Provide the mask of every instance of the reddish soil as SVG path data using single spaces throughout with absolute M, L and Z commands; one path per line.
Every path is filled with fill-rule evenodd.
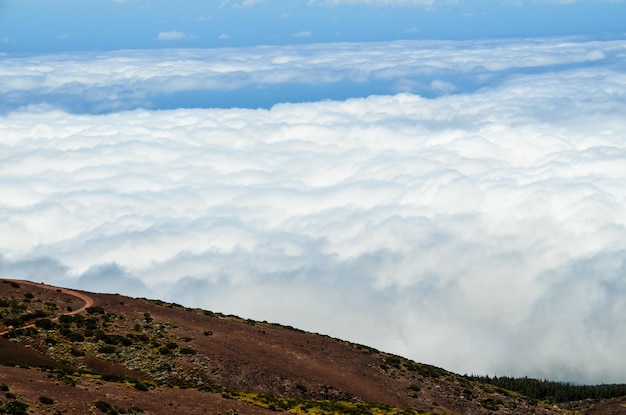
M 58 321 L 59 317 L 64 314 L 69 315 L 74 315 L 82 313 L 88 308 L 93 306 L 94 302 L 92 298 L 85 293 L 65 288 L 55 287 L 41 283 L 37 283 L 25 280 L 11 280 L 16 283 L 17 283 L 21 286 L 25 286 L 31 288 L 47 290 L 54 293 L 52 298 L 57 298 L 59 293 L 65 294 L 74 297 L 83 303 L 81 307 L 68 312 L 62 313 L 50 320 L 54 321 Z M 26 329 L 35 327 L 35 324 L 28 324 L 19 328 L 22 329 Z M 0 336 L 10 333 L 8 329 L 0 332 Z
M 47 373 L 33 370 L 11 367 L 0 367 L 0 382 L 9 385 L 11 393 L 16 394 L 20 400 L 27 403 L 36 414 L 48 414 L 55 410 L 68 415 L 102 414 L 99 410 L 91 408 L 96 401 L 103 401 L 121 408 L 137 407 L 144 410 L 143 415 L 166 414 L 202 415 L 211 414 L 228 414 L 232 409 L 241 414 L 260 415 L 275 414 L 275 412 L 238 401 L 221 398 L 220 394 L 190 390 L 166 388 L 153 389 L 148 392 L 138 391 L 131 386 L 110 382 L 103 382 L 83 377 L 78 384 L 73 386 L 48 377 Z M 55 404 L 43 405 L 38 401 L 41 396 L 54 398 Z
M 66 314 L 84 313 L 88 307 L 102 307 L 111 318 L 106 327 L 110 335 L 126 336 L 147 333 L 154 339 L 162 336 L 161 344 L 174 341 L 178 347 L 192 349 L 195 354 L 189 356 L 178 354 L 170 359 L 173 373 L 185 373 L 205 388 L 270 394 L 297 399 L 382 403 L 393 406 L 445 414 L 553 414 L 570 412 L 541 404 L 535 405 L 519 395 L 498 391 L 494 388 L 430 366 L 419 364 L 369 348 L 320 335 L 264 322 L 256 322 L 166 303 L 106 294 L 87 293 L 18 280 L 20 288 L 16 289 L 9 284 L 0 284 L 0 297 L 24 298 L 25 292 L 32 293 L 40 302 L 56 302 L 61 310 L 72 308 Z M 122 408 L 140 407 L 148 414 L 225 414 L 232 410 L 247 414 L 267 414 L 275 412 L 236 400 L 227 399 L 216 393 L 159 386 L 146 391 L 137 390 L 131 383 L 115 383 L 84 376 L 71 376 L 75 385 L 66 384 L 62 375 L 18 367 L 0 367 L 0 383 L 4 383 L 37 413 L 50 413 L 51 409 L 70 414 L 100 413 L 89 406 L 100 399 Z M 150 381 L 161 358 L 150 355 L 132 354 L 132 346 L 124 359 L 115 361 L 91 351 L 95 340 L 90 340 L 90 344 L 78 342 L 72 347 L 83 347 L 87 352 L 85 356 L 75 358 L 76 364 L 101 375 L 114 375 Z M 60 365 L 38 336 L 13 339 L 19 343 L 0 338 L 0 355 L 10 357 L 26 366 L 49 366 Z M 56 402 L 49 406 L 37 402 L 40 396 L 51 396 Z M 145 364 L 137 369 L 135 360 Z M 602 412 L 585 412 L 594 415 Z

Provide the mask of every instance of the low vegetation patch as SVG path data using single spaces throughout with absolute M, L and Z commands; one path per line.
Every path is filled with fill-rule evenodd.
M 128 408 L 123 408 L 112 404 L 105 401 L 100 400 L 93 403 L 93 406 L 102 412 L 106 414 L 114 415 L 123 414 L 138 414 L 144 412 L 142 408 L 132 406 Z
M 377 403 L 367 403 L 348 401 L 318 400 L 295 399 L 280 397 L 271 394 L 261 393 L 252 393 L 228 391 L 222 391 L 222 397 L 229 399 L 233 399 L 243 401 L 264 408 L 274 411 L 287 411 L 296 415 L 428 415 L 432 413 L 428 412 L 420 412 L 412 409 L 398 408 L 383 404 Z

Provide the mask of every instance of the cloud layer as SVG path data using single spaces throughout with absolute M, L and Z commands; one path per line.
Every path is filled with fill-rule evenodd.
M 419 50 L 395 42 L 355 64 L 348 45 L 337 45 L 336 59 L 314 64 L 322 52 L 293 57 L 294 49 L 268 49 L 258 62 L 276 62 L 266 70 L 246 58 L 234 69 L 234 53 L 221 60 L 222 74 L 213 78 L 218 62 L 204 79 L 193 60 L 186 73 L 183 62 L 165 62 L 161 71 L 153 69 L 162 52 L 119 52 L 112 67 L 111 56 L 83 58 L 64 78 L 57 70 L 61 57 L 40 57 L 45 76 L 35 78 L 32 69 L 8 79 L 6 66 L 0 81 L 3 94 L 82 87 L 86 95 L 119 84 L 132 91 L 156 85 L 159 72 L 165 89 L 177 82 L 286 82 L 285 73 L 296 73 L 303 81 L 322 82 L 326 76 L 388 76 L 399 81 L 417 67 L 479 74 L 493 80 L 470 92 L 427 98 L 407 93 L 344 100 L 276 105 L 270 109 L 182 109 L 167 111 L 138 110 L 97 115 L 71 114 L 52 107 L 27 107 L 2 115 L 0 150 L 0 274 L 94 289 L 155 297 L 257 319 L 279 322 L 354 340 L 463 373 L 530 375 L 585 382 L 624 382 L 625 363 L 621 357 L 626 344 L 626 164 L 626 75 L 615 57 L 623 56 L 623 42 L 564 43 L 562 48 L 528 41 L 495 48 L 452 43 L 450 48 Z M 177 55 L 219 52 L 172 51 Z M 551 70 L 532 70 L 548 61 Z M 422 56 L 408 63 L 399 56 Z M 460 86 L 457 75 L 445 81 Z M 313 67 L 292 63 L 307 60 Z M 426 63 L 425 54 L 437 55 Z
M 560 71 L 569 67 L 596 65 L 611 66 L 622 62 L 626 44 L 623 40 L 607 41 L 580 41 L 564 38 L 531 40 L 466 42 L 434 41 L 410 41 L 253 47 L 249 48 L 143 50 L 59 54 L 43 56 L 0 55 L 0 110 L 7 111 L 34 104 L 47 104 L 73 112 L 97 113 L 140 108 L 158 109 L 163 101 L 168 101 L 168 108 L 176 107 L 182 93 L 203 94 L 214 105 L 221 106 L 219 100 L 211 97 L 247 88 L 248 98 L 240 97 L 238 104 L 248 108 L 255 97 L 282 88 L 282 92 L 300 89 L 299 100 L 306 101 L 305 88 L 319 100 L 317 90 L 327 88 L 330 95 L 343 88 L 349 97 L 410 92 L 430 96 L 472 91 L 517 73 Z M 173 40 L 185 34 L 178 32 L 167 32 L 160 37 Z

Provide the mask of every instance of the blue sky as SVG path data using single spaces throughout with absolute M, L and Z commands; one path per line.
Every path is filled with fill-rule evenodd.
M 461 373 L 531 376 L 587 383 L 626 382 L 626 189 L 626 23 L 626 3 L 617 1 L 271 1 L 59 1 L 0 1 L 0 236 L 0 275 L 100 291 L 156 298 L 261 320 L 274 321 L 363 343 Z
M 421 2 L 365 1 L 335 2 L 328 4 L 322 1 L 200 2 L 196 0 L 182 0 L 175 3 L 159 0 L 94 0 L 87 2 L 76 0 L 60 0 L 52 2 L 41 0 L 2 0 L 0 7 L 0 50 L 10 51 L 49 52 L 77 50 L 105 50 L 135 48 L 251 46 L 265 44 L 273 45 L 347 41 L 352 42 L 406 39 L 462 39 L 620 33 L 624 31 L 623 17 L 626 13 L 626 3 L 612 1 L 462 1 L 458 2 L 436 1 Z

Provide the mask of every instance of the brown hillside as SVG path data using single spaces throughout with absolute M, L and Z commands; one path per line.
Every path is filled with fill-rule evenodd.
M 37 413 L 102 413 L 111 404 L 110 413 L 133 413 L 141 408 L 147 414 L 239 413 L 258 414 L 290 410 L 294 413 L 387 413 L 496 414 L 552 414 L 569 412 L 527 399 L 519 395 L 477 382 L 432 366 L 420 364 L 367 347 L 279 325 L 248 320 L 156 301 L 62 289 L 24 281 L 4 281 L 0 286 L 0 312 L 4 323 L 0 328 L 7 340 L 0 342 L 0 361 L 11 366 L 0 368 L 0 383 L 5 383 L 14 397 L 0 399 L 0 407 L 18 399 Z M 41 395 L 55 400 L 52 404 L 39 402 Z

